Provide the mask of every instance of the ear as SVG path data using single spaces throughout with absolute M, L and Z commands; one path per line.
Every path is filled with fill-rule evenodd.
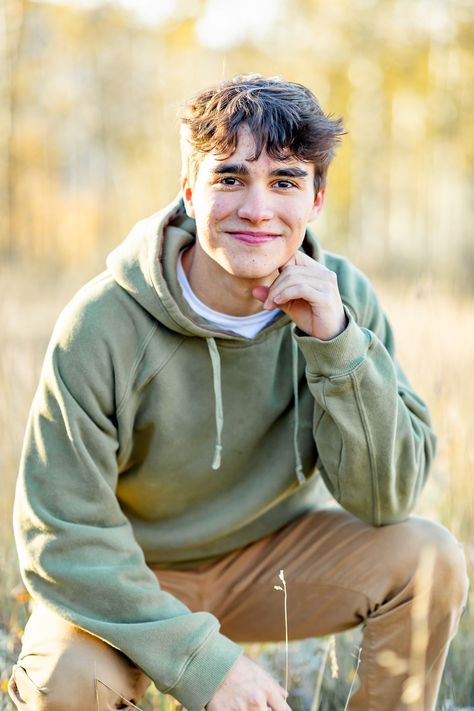
M 193 190 L 191 186 L 190 181 L 186 175 L 182 177 L 181 185 L 183 198 L 186 212 L 189 217 L 194 218 L 195 216 L 193 204 Z
M 325 188 L 321 188 L 315 197 L 310 216 L 308 221 L 310 222 L 316 219 L 317 216 L 323 207 L 325 195 Z

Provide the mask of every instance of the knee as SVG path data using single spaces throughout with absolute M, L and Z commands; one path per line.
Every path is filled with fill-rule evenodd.
M 413 582 L 417 581 L 422 588 L 429 584 L 432 604 L 441 611 L 461 611 L 466 603 L 468 588 L 468 580 L 464 553 L 461 545 L 451 533 L 442 525 L 420 518 L 413 518 L 400 525 L 403 529 L 398 548 L 405 551 L 400 560 L 405 562 L 406 570 Z M 422 580 L 425 575 L 427 580 Z
M 79 711 L 96 708 L 95 678 L 86 664 L 81 664 L 79 659 L 72 660 L 71 655 L 65 654 L 57 659 L 55 665 L 48 668 L 38 666 L 33 655 L 26 656 L 17 663 L 13 670 L 9 685 L 9 694 L 19 709 L 28 709 L 28 711 Z
M 127 708 L 141 699 L 150 680 L 122 654 L 108 645 L 79 631 L 74 645 L 60 649 L 56 648 L 52 654 L 28 654 L 22 657 L 14 668 L 9 687 L 9 693 L 18 708 L 30 711 L 90 711 L 98 709 Z
M 428 550 L 432 550 L 432 579 L 431 594 L 434 604 L 446 609 L 454 611 L 463 609 L 466 603 L 469 585 L 466 562 L 462 546 L 453 535 L 444 527 L 438 524 L 424 521 L 425 535 L 428 541 Z

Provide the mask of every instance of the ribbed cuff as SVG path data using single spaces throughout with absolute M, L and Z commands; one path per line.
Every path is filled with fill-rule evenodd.
M 301 351 L 305 358 L 309 372 L 314 375 L 329 377 L 340 375 L 350 372 L 362 362 L 366 356 L 371 340 L 371 336 L 369 331 L 358 326 L 350 312 L 346 310 L 348 323 L 344 331 L 331 340 L 325 341 L 303 334 L 299 329 L 295 329 L 295 338 Z
M 166 691 L 185 706 L 188 711 L 201 711 L 217 690 L 232 667 L 243 652 L 242 648 L 223 635 L 218 633 L 211 636 L 190 661 L 175 687 Z

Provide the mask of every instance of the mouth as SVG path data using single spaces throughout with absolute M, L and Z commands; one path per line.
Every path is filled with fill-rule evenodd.
M 242 231 L 229 231 L 228 233 L 232 238 L 236 239 L 241 242 L 248 244 L 260 244 L 269 242 L 279 237 L 281 235 L 277 233 L 262 232 Z

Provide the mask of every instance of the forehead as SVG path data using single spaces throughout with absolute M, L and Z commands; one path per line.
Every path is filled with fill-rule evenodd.
M 234 152 L 229 155 L 224 156 L 214 151 L 205 154 L 199 163 L 199 169 L 204 168 L 204 172 L 210 171 L 214 171 L 217 167 L 225 165 L 236 165 L 245 166 L 247 173 L 260 173 L 273 174 L 279 169 L 284 170 L 290 168 L 299 168 L 303 172 L 307 174 L 309 179 L 313 179 L 314 175 L 314 165 L 291 155 L 284 159 L 278 159 L 269 156 L 267 152 L 263 150 L 256 160 L 254 159 L 256 146 L 255 140 L 252 134 L 246 126 L 239 128 L 236 148 Z

